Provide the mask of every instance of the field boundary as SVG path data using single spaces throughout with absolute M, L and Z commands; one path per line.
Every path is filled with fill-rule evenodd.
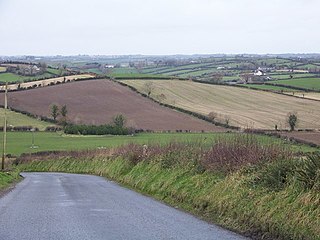
M 123 86 L 127 87 L 133 91 L 146 98 L 162 106 L 179 111 L 180 112 L 187 114 L 202 120 L 206 121 L 215 125 L 218 126 L 231 129 L 234 130 L 239 130 L 242 128 L 234 126 L 214 121 L 210 119 L 206 116 L 201 114 L 190 111 L 179 107 L 173 106 L 169 104 L 162 103 L 154 99 L 139 91 L 134 87 L 122 82 L 117 81 L 113 81 Z
M 223 83 L 219 83 L 209 82 L 198 80 L 193 80 L 191 81 L 204 84 L 215 85 L 219 85 L 231 87 L 236 87 L 241 88 L 248 89 L 252 90 L 257 91 L 267 92 L 281 95 L 289 97 L 294 97 L 300 99 L 308 100 L 311 101 L 315 101 L 319 102 L 320 100 L 316 99 L 306 98 L 304 98 L 297 96 L 287 94 L 276 91 L 269 90 L 265 89 L 261 89 L 249 87 L 247 87 L 243 85 L 234 85 Z M 305 91 L 305 89 L 302 91 L 309 92 L 314 92 L 310 90 L 309 91 Z M 283 86 L 277 85 L 280 87 L 286 87 L 288 86 Z M 268 85 L 272 85 L 270 84 L 265 84 Z M 255 85 L 259 85 L 261 84 L 257 84 Z M 275 84 L 274 86 L 276 86 Z M 298 88 L 297 90 L 299 90 Z M 300 90 L 302 90 L 301 88 Z M 320 94 L 320 91 L 319 92 Z

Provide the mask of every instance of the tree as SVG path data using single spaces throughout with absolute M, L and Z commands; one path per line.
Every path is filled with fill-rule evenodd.
M 60 111 L 61 117 L 62 117 L 61 122 L 63 125 L 66 125 L 67 121 L 67 112 L 68 114 L 67 106 L 65 105 L 63 105 Z
M 51 107 L 51 115 L 54 121 L 55 120 L 56 122 L 56 120 L 59 115 L 59 107 L 55 104 L 54 103 Z
M 66 118 L 68 112 L 67 107 L 66 105 L 63 105 L 60 112 L 62 117 Z
M 114 116 L 113 119 L 113 124 L 117 127 L 122 128 L 124 127 L 126 123 L 126 119 L 125 116 L 124 116 L 121 114 Z
M 294 131 L 295 127 L 296 127 L 298 122 L 298 118 L 296 113 L 288 113 L 287 121 L 290 127 L 290 131 Z

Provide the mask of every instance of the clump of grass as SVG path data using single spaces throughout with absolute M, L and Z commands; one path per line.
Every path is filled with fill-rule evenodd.
M 297 174 L 297 180 L 301 183 L 302 183 L 303 187 L 308 190 L 312 189 L 315 190 L 320 190 L 320 153 L 316 153 L 312 154 L 309 154 L 306 159 L 302 159 L 297 165 L 296 176 Z

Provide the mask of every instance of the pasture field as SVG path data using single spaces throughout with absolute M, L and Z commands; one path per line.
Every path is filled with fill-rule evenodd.
M 275 91 L 291 91 L 292 93 L 293 89 L 288 88 L 279 86 L 268 85 L 262 84 L 243 84 L 240 86 L 256 89 L 266 90 Z
M 7 73 L 0 73 L 0 82 L 18 82 L 23 80 L 27 78 L 26 77 L 11 73 L 5 72 Z
M 24 76 L 12 73 L 7 72 L 3 73 L 1 70 L 5 69 L 5 67 L 0 67 L 0 82 L 22 82 L 26 80 L 35 80 L 46 78 L 51 78 L 55 75 L 59 75 L 61 70 L 52 68 L 47 68 L 47 71 L 44 73 L 40 75 L 32 76 Z M 65 70 L 61 72 L 64 73 L 68 72 Z
M 137 69 L 135 68 L 131 68 L 127 67 L 129 68 L 114 68 L 109 71 L 111 71 L 111 75 L 124 74 L 135 74 L 139 73 Z
M 5 72 L 7 73 L 0 73 L 0 82 L 22 82 L 26 80 L 35 80 L 45 78 L 49 78 L 53 76 L 54 74 L 47 72 L 43 74 L 35 76 L 23 76 L 11 73 Z
M 33 86 L 36 85 L 39 87 L 47 86 L 53 83 L 55 84 L 58 82 L 62 83 L 64 79 L 72 81 L 80 80 L 86 78 L 93 78 L 94 76 L 95 75 L 87 74 L 81 74 L 77 75 L 72 75 L 63 77 L 51 78 L 36 81 L 20 83 L 21 84 L 15 83 L 17 84 L 12 84 L 8 85 L 8 90 L 16 90 L 20 87 L 21 88 L 28 88 Z M 4 90 L 5 87 L 4 86 L 0 86 L 0 90 Z
M 15 155 L 19 155 L 23 153 L 28 153 L 44 151 L 82 150 L 91 149 L 100 149 L 119 146 L 131 143 L 144 144 L 150 144 L 154 143 L 165 144 L 175 141 L 180 142 L 192 142 L 199 143 L 210 146 L 216 141 L 220 139 L 231 139 L 238 133 L 142 133 L 131 136 L 87 136 L 67 135 L 57 132 L 34 132 L 34 141 L 36 148 L 31 148 L 32 144 L 32 132 L 8 132 L 7 136 L 8 140 L 8 148 L 7 153 Z M 294 151 L 301 152 L 312 152 L 318 149 L 303 145 L 293 144 L 276 138 L 257 135 L 256 137 L 261 143 L 266 144 L 274 143 L 279 144 L 284 144 Z M 0 138 L 2 138 L 2 132 L 0 132 Z
M 168 79 L 172 78 L 170 76 L 166 76 L 159 74 L 153 74 L 135 73 L 111 73 L 106 75 L 116 78 L 114 79 L 141 79 L 145 78 L 162 79 Z
M 303 99 L 295 98 L 288 96 L 273 93 L 228 86 L 215 85 L 205 84 L 188 81 L 158 81 L 154 80 L 152 83 L 154 89 L 150 96 L 156 99 L 159 94 L 164 94 L 165 98 L 164 103 L 205 115 L 207 115 L 211 112 L 215 112 L 217 121 L 226 123 L 228 121 L 230 125 L 239 126 L 245 128 L 274 129 L 275 125 L 280 129 L 286 129 L 286 120 L 288 112 L 297 112 L 299 119 L 299 123 L 298 128 L 320 128 L 320 102 Z M 141 80 L 130 81 L 130 79 L 123 82 L 136 88 L 141 92 L 145 93 L 145 81 Z
M 55 124 L 53 124 L 43 121 L 38 120 L 20 113 L 15 112 L 13 111 L 7 110 L 7 122 L 8 126 L 18 127 L 21 126 L 30 126 L 39 128 L 40 131 L 45 130 L 46 127 L 54 125 Z M 3 127 L 4 123 L 4 109 L 2 108 L 0 108 L 0 126 Z
M 289 86 L 302 88 L 311 90 L 315 90 L 319 91 L 320 89 L 320 78 L 301 78 L 297 79 L 283 80 L 270 81 L 270 83 L 285 85 Z
M 313 74 L 306 73 L 298 74 L 300 73 L 296 74 L 292 73 L 293 74 L 279 74 L 275 73 L 277 74 L 270 74 L 270 76 L 274 79 L 280 80 L 283 79 L 290 79 L 290 75 L 294 76 L 293 77 L 293 79 L 300 78 L 311 77 L 315 75 Z
M 22 91 L 10 92 L 8 100 L 10 107 L 32 113 L 38 116 L 50 116 L 50 106 L 54 103 L 61 106 L 67 105 L 69 120 L 75 123 L 98 124 L 106 124 L 111 122 L 113 117 L 118 114 L 123 114 L 127 119 L 127 126 L 139 129 L 160 131 L 167 130 L 175 131 L 178 130 L 188 130 L 200 132 L 203 131 L 226 131 L 226 129 L 177 111 L 161 106 L 149 99 L 143 97 L 139 94 L 116 82 L 100 79 L 101 80 L 75 81 L 70 83 Z M 3 93 L 0 93 L 0 104 L 3 103 Z

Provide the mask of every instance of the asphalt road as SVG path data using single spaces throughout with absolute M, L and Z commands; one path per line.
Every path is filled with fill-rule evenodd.
M 228 239 L 232 240 L 244 238 L 214 225 L 209 224 L 183 212 L 120 186 L 103 178 L 94 176 L 56 173 L 23 173 L 25 179 L 17 185 L 15 189 L 0 199 L 0 240 L 7 240 L 61 240 L 94 240 L 121 239 L 125 240 L 136 239 L 184 239 L 202 239 Z

